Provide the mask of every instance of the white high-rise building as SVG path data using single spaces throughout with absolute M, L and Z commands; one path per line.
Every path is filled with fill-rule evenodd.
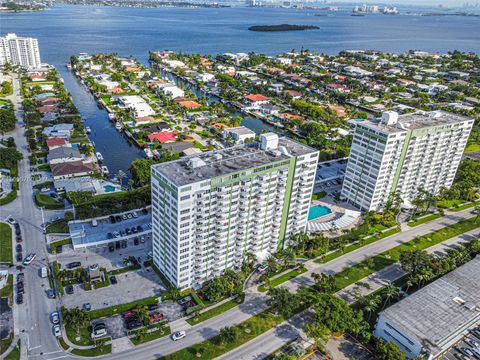
M 226 269 L 239 270 L 247 253 L 254 253 L 259 261 L 286 245 L 291 235 L 305 231 L 318 159 L 318 151 L 287 138 L 279 138 L 275 133 L 262 134 L 260 141 L 183 158 L 175 161 L 154 165 L 152 169 L 152 213 L 153 235 L 153 261 L 173 285 L 183 289 L 191 287 L 198 288 L 205 281 L 222 274 Z
M 452 184 L 474 121 L 467 117 L 442 111 L 436 111 L 399 115 L 394 112 L 385 112 L 381 119 L 374 121 L 365 121 L 356 125 L 342 190 L 342 197 L 355 206 L 363 210 L 378 210 L 383 208 L 392 194 L 398 193 L 407 204 L 417 196 L 419 187 L 436 195 L 442 187 L 449 188 Z
M 5 36 L 0 38 L 0 65 L 10 64 L 27 68 L 37 68 L 41 66 L 40 55 L 37 38 L 19 37 L 15 34 L 10 33 Z

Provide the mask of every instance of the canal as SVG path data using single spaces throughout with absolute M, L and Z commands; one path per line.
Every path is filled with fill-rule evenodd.
M 73 100 L 81 115 L 85 120 L 85 126 L 89 126 L 92 131 L 88 136 L 95 146 L 97 151 L 103 155 L 103 165 L 107 166 L 110 173 L 110 177 L 114 177 L 120 169 L 129 176 L 129 171 L 130 163 L 136 159 L 145 157 L 145 153 L 135 145 L 129 142 L 125 136 L 116 130 L 113 122 L 109 121 L 108 114 L 106 110 L 98 108 L 97 103 L 95 99 L 88 90 L 76 77 L 73 72 L 69 71 L 65 66 L 58 69 L 64 81 L 65 86 L 72 96 Z M 129 179 L 124 179 L 124 185 Z

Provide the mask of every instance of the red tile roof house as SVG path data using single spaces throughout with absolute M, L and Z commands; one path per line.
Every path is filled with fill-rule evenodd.
M 53 105 L 47 105 L 39 107 L 37 109 L 40 113 L 44 114 L 49 113 L 58 113 L 59 110 L 57 106 Z
M 266 104 L 270 102 L 271 98 L 265 96 L 260 94 L 251 94 L 247 96 L 246 97 L 247 102 L 254 106 L 257 106 L 262 104 Z
M 33 82 L 40 81 L 46 81 L 47 79 L 43 76 L 35 74 L 34 74 L 30 76 L 31 81 L 35 81 Z
M 300 99 L 302 95 L 299 91 L 293 90 L 284 90 L 283 93 L 285 96 L 289 96 L 288 95 L 292 97 L 292 99 L 296 100 Z
M 177 133 L 175 132 L 156 132 L 158 133 L 149 134 L 148 137 L 151 142 L 157 141 L 161 143 L 165 143 L 174 142 L 177 140 Z
M 187 101 L 182 101 L 178 102 L 180 106 L 181 106 L 187 109 L 195 109 L 201 107 L 202 105 L 195 101 L 189 100 L 185 100 Z
M 56 180 L 69 178 L 77 176 L 83 176 L 92 174 L 94 172 L 94 168 L 93 164 L 89 163 L 85 163 L 82 161 L 74 161 L 72 162 L 68 162 L 52 164 L 50 165 L 52 171 L 53 179 Z
M 347 87 L 343 85 L 339 84 L 330 84 L 326 86 L 326 88 L 327 90 L 332 91 L 343 93 L 349 93 L 350 91 L 351 90 Z
M 69 146 L 66 144 L 68 144 L 66 140 L 61 138 L 51 137 L 53 138 L 49 138 L 46 140 L 46 144 L 49 150 L 63 146 Z

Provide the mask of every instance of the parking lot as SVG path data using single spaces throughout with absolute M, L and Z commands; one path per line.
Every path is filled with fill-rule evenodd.
M 316 174 L 316 183 L 325 182 L 340 178 L 341 179 L 343 178 L 346 170 L 347 164 L 347 160 L 342 159 L 340 160 L 326 162 L 320 163 L 319 162 Z
M 65 294 L 62 299 L 65 306 L 69 308 L 77 307 L 81 307 L 86 303 L 90 303 L 93 310 L 117 305 L 134 301 L 153 296 L 160 297 L 161 293 L 165 292 L 167 289 L 156 274 L 151 268 L 142 268 L 140 269 L 117 275 L 116 274 L 117 284 L 98 289 L 94 289 L 87 291 L 83 290 L 83 285 L 74 285 L 74 293 L 70 295 Z
M 95 219 L 96 225 L 93 221 L 80 221 L 73 223 L 69 223 L 69 229 L 73 245 L 76 250 L 81 248 L 101 246 L 124 239 L 132 239 L 137 236 L 147 235 L 151 233 L 151 214 L 149 210 L 145 209 L 116 214 L 114 223 L 109 217 Z
M 477 334 L 470 333 L 466 336 L 440 358 L 442 360 L 461 360 L 480 359 L 480 326 L 477 326 Z
M 123 262 L 125 258 L 132 256 L 136 257 L 142 263 L 147 259 L 147 255 L 152 249 L 152 241 L 150 235 L 146 235 L 143 243 L 139 241 L 138 245 L 134 245 L 134 241 L 131 239 L 127 240 L 127 247 L 109 251 L 107 243 L 100 247 L 88 248 L 82 248 L 77 250 L 73 250 L 72 246 L 63 246 L 62 253 L 49 256 L 57 261 L 63 269 L 68 263 L 73 262 L 80 261 L 83 267 L 93 264 L 96 264 L 109 270 L 114 270 L 125 266 Z

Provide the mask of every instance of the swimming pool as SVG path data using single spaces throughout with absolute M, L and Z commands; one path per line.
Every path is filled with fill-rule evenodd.
M 331 213 L 332 212 L 331 209 L 325 206 L 321 205 L 316 205 L 311 207 L 310 207 L 308 215 L 308 221 L 314 220 L 321 217 Z

